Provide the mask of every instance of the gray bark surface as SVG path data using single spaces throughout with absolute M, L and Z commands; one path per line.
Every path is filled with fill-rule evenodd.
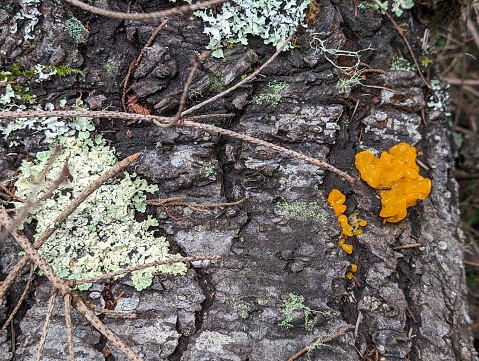
M 144 154 L 133 170 L 160 187 L 159 198 L 180 197 L 194 203 L 230 202 L 245 199 L 242 204 L 221 211 L 199 212 L 186 207 L 156 208 L 160 233 L 170 241 L 174 249 L 185 255 L 221 254 L 224 258 L 220 263 L 193 265 L 185 276 L 157 276 L 152 287 L 138 293 L 127 280 L 116 283 L 115 292 L 125 291 L 115 310 L 136 311 L 140 318 L 133 320 L 106 318 L 105 323 L 145 360 L 251 360 L 286 360 L 321 337 L 331 335 L 350 323 L 357 328 L 301 357 L 313 360 L 375 360 L 378 355 L 386 360 L 477 360 L 470 333 L 463 262 L 463 239 L 457 205 L 457 185 L 452 178 L 453 160 L 446 114 L 425 106 L 431 95 L 415 71 L 388 71 L 398 48 L 407 55 L 403 40 L 377 9 L 362 10 L 355 17 L 353 2 L 344 0 L 337 4 L 322 0 L 316 24 L 295 39 L 295 48 L 280 55 L 256 81 L 209 105 L 202 113 L 234 112 L 235 118 L 223 122 L 213 119 L 211 123 L 278 144 L 331 163 L 359 179 L 354 186 L 317 167 L 258 146 L 196 130 L 177 128 L 161 129 L 146 123 L 129 124 L 105 119 L 97 120 L 97 127 L 123 156 L 139 151 Z M 6 26 L 19 6 L 18 1 L 6 0 L 0 13 L 0 59 L 4 69 L 16 62 L 28 67 L 39 63 L 80 67 L 86 77 L 71 77 L 31 86 L 40 103 L 61 98 L 76 99 L 81 91 L 92 110 L 111 103 L 112 109 L 121 109 L 119 85 L 128 68 L 158 24 L 102 19 L 63 4 L 43 0 L 40 23 L 35 27 L 35 49 L 26 52 L 21 31 L 11 34 Z M 194 56 L 209 42 L 199 19 L 181 16 L 172 18 L 147 50 L 133 77 L 130 92 L 157 114 L 174 115 Z M 379 216 L 380 201 L 375 191 L 361 181 L 354 165 L 354 155 L 365 148 L 384 152 L 401 141 L 415 146 L 428 169 L 420 172 L 434 181 L 431 195 L 409 211 L 408 217 L 397 224 L 384 224 Z M 194 79 L 187 104 L 192 105 L 225 89 L 262 64 L 275 50 L 252 37 L 249 47 L 237 46 L 226 50 L 224 60 L 206 59 Z M 7 332 L 0 334 L 0 359 L 32 360 L 39 341 L 50 287 L 42 277 L 15 323 L 19 342 L 14 357 L 9 351 Z M 366 73 L 362 84 L 342 94 L 335 87 L 341 73 L 318 50 L 311 47 L 312 33 L 318 33 L 330 49 L 360 51 L 361 61 L 387 74 Z M 347 197 L 348 211 L 357 209 L 368 222 L 363 234 L 347 241 L 354 244 L 354 254 L 348 256 L 336 245 L 341 229 L 326 199 L 332 188 L 339 188 Z M 23 157 L 42 149 L 40 135 L 18 136 L 19 146 L 8 148 L 8 140 L 0 139 L 1 181 L 11 178 Z M 73 319 L 77 360 L 102 360 L 100 335 L 74 310 Z M 57 301 L 43 360 L 65 360 L 67 356 L 62 302 Z M 285 319 L 280 308 L 291 292 L 304 296 L 304 304 L 319 315 L 311 331 L 306 330 L 304 312 L 296 312 L 290 329 L 278 325 Z M 84 42 L 74 43 L 61 26 L 73 14 L 91 29 Z M 252 97 L 266 93 L 272 80 L 284 83 L 280 102 L 256 104 Z M 7 274 L 17 250 L 10 238 L 0 249 L 1 273 Z M 16 282 L 0 313 L 3 318 L 14 305 L 26 276 Z M 119 11 L 127 9 L 122 1 L 94 1 L 95 5 Z M 101 284 L 82 294 L 91 301 L 97 303 Z M 344 278 L 350 264 L 357 263 L 356 282 Z M 424 28 L 414 22 L 413 46 L 419 43 Z M 146 13 L 162 8 L 146 2 L 139 2 Z M 421 242 L 421 248 L 393 250 L 398 246 Z M 110 347 L 116 360 L 126 359 L 116 348 Z M 298 211 L 284 211 L 283 203 L 296 206 Z M 393 89 L 395 93 L 367 86 L 372 85 Z M 346 65 L 351 58 L 337 58 Z

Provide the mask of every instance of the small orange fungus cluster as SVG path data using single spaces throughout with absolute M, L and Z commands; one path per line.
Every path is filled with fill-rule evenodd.
M 359 227 L 363 227 L 367 225 L 366 221 L 358 217 L 358 212 L 354 212 L 348 217 L 344 213 L 347 207 L 344 203 L 346 199 L 345 195 L 338 190 L 334 188 L 330 193 L 328 197 L 328 201 L 334 210 L 342 229 L 341 239 L 338 242 L 339 246 L 348 254 L 352 254 L 353 250 L 353 245 L 345 243 L 346 239 L 349 237 L 359 235 L 363 233 L 363 230 Z
M 350 266 L 350 271 L 346 273 L 345 277 L 349 280 L 352 280 L 354 277 L 354 273 L 356 273 L 358 269 L 358 266 L 356 264 L 352 263 Z
M 407 208 L 415 205 L 417 200 L 423 200 L 429 195 L 432 184 L 431 180 L 423 177 L 419 175 L 419 168 L 416 164 L 416 149 L 406 143 L 401 143 L 394 146 L 388 152 L 383 152 L 379 158 L 375 157 L 370 151 L 364 151 L 357 154 L 355 158 L 355 164 L 361 175 L 361 177 L 369 185 L 377 190 L 381 196 L 382 209 L 380 215 L 386 222 L 398 222 L 407 216 Z

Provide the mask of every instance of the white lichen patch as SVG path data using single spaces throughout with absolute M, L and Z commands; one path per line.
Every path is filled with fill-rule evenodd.
M 220 12 L 207 9 L 195 11 L 194 15 L 200 18 L 206 23 L 204 31 L 211 38 L 207 48 L 213 50 L 212 56 L 220 58 L 224 56 L 222 48 L 228 44 L 239 43 L 247 45 L 249 35 L 262 37 L 265 44 L 271 44 L 278 48 L 285 42 L 288 37 L 294 34 L 299 26 L 306 27 L 304 20 L 306 10 L 311 1 L 307 0 L 237 0 L 233 3 L 223 2 Z M 291 47 L 287 46 L 285 50 Z
M 46 138 L 51 141 L 61 135 L 67 135 L 72 136 L 77 132 L 93 131 L 95 128 L 91 122 L 91 118 L 87 117 L 62 118 L 58 117 L 32 117 L 30 118 L 20 117 L 10 121 L 3 128 L 0 124 L 0 131 L 6 139 L 14 132 L 18 130 L 24 129 L 40 131 L 44 132 Z M 54 109 L 54 105 L 48 102 L 43 109 L 41 106 L 34 106 L 34 110 L 45 110 L 50 111 Z M 2 100 L 0 98 L 0 104 L 2 104 Z
M 40 18 L 42 15 L 37 7 L 41 4 L 41 0 L 23 0 L 22 10 L 15 14 L 13 18 L 13 22 L 9 25 L 9 30 L 11 34 L 17 33 L 18 29 L 18 23 L 23 21 L 23 38 L 25 41 L 34 40 L 34 31 L 35 27 L 38 23 Z
M 99 135 L 92 140 L 88 132 L 80 132 L 78 137 L 58 137 L 63 149 L 44 179 L 47 184 L 53 182 L 61 172 L 66 160 L 71 177 L 63 182 L 50 198 L 46 199 L 27 221 L 37 220 L 36 232 L 37 236 L 48 227 L 57 227 L 56 231 L 40 249 L 40 253 L 54 269 L 60 277 L 68 279 L 82 279 L 121 269 L 130 266 L 180 256 L 169 254 L 169 245 L 164 237 L 155 237 L 150 228 L 158 225 L 157 220 L 150 217 L 141 222 L 135 221 L 135 212 L 142 212 L 146 211 L 145 192 L 153 192 L 158 189 L 156 185 L 150 185 L 144 180 L 134 174 L 125 173 L 123 179 L 113 181 L 99 188 L 63 223 L 59 225 L 52 223 L 58 214 L 93 181 L 117 161 L 113 149 L 105 145 L 105 140 Z M 21 173 L 16 183 L 16 194 L 21 197 L 28 198 L 34 182 L 50 157 L 51 151 L 37 153 L 37 159 L 31 162 L 24 161 L 20 169 Z M 131 277 L 135 288 L 139 291 L 151 285 L 155 272 L 175 274 L 183 273 L 187 270 L 184 264 L 178 263 L 133 272 Z M 92 284 L 83 284 L 79 289 L 88 289 Z

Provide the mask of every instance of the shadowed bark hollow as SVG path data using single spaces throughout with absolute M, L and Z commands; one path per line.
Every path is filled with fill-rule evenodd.
M 150 208 L 160 222 L 158 233 L 167 237 L 174 250 L 186 255 L 220 254 L 225 258 L 214 265 L 194 264 L 184 277 L 157 276 L 151 288 L 137 293 L 128 281 L 119 280 L 113 291 L 124 291 L 116 310 L 137 311 L 140 318 L 133 320 L 106 318 L 105 323 L 145 360 L 285 360 L 322 337 L 333 335 L 349 323 L 357 328 L 301 357 L 313 360 L 457 360 L 476 360 L 469 327 L 463 259 L 463 241 L 457 205 L 457 188 L 452 176 L 453 162 L 447 116 L 442 110 L 425 105 L 435 94 L 426 87 L 413 66 L 408 70 L 390 70 L 400 54 L 413 64 L 404 42 L 389 20 L 370 6 L 355 12 L 355 1 L 319 1 L 307 29 L 299 30 L 292 50 L 283 53 L 254 81 L 200 110 L 198 114 L 230 112 L 236 115 L 227 121 L 212 119 L 207 122 L 265 140 L 326 161 L 358 179 L 354 186 L 319 168 L 257 145 L 181 127 L 163 129 L 144 122 L 129 124 L 117 120 L 95 119 L 96 128 L 123 157 L 140 150 L 142 158 L 131 170 L 159 186 L 158 198 L 179 197 L 192 203 L 245 202 L 227 209 L 202 212 L 184 206 Z M 85 73 L 28 85 L 39 105 L 66 99 L 72 105 L 80 96 L 91 109 L 122 109 L 120 84 L 130 65 L 160 22 L 123 21 L 97 17 L 61 2 L 42 0 L 33 39 L 26 40 L 22 21 L 17 32 L 10 31 L 14 15 L 25 5 L 19 0 L 5 0 L 0 8 L 0 60 L 4 71 L 16 64 L 26 68 L 40 64 L 80 68 Z M 186 15 L 168 19 L 130 79 L 127 98 L 161 116 L 174 114 L 195 56 L 208 44 L 201 20 Z M 408 210 L 408 217 L 398 223 L 384 223 L 378 215 L 381 205 L 375 190 L 361 181 L 354 165 L 354 154 L 367 148 L 382 152 L 403 141 L 415 146 L 424 165 L 420 174 L 433 180 L 431 196 Z M 187 107 L 225 90 L 262 64 L 275 50 L 252 37 L 248 47 L 234 44 L 225 50 L 225 59 L 206 58 L 198 69 L 188 95 Z M 41 276 L 14 324 L 17 336 L 16 361 L 32 359 L 41 336 L 49 285 Z M 0 140 L 0 174 L 2 182 L 12 179 L 22 160 L 47 147 L 40 134 L 22 131 Z M 356 209 L 368 223 L 362 235 L 348 239 L 355 249 L 349 256 L 337 244 L 341 230 L 334 214 L 325 199 L 334 187 L 347 195 L 348 214 Z M 100 335 L 73 311 L 75 347 L 78 360 L 102 360 Z M 64 360 L 67 356 L 61 307 L 57 304 L 43 360 Z M 304 297 L 303 305 L 313 311 L 310 317 L 302 309 L 292 313 L 291 328 L 278 325 L 286 318 L 280 309 L 291 292 Z M 418 59 L 422 56 L 419 45 L 425 28 L 406 13 L 401 20 Z M 10 238 L 0 249 L 0 265 L 5 276 L 18 250 Z M 360 55 L 360 73 L 342 74 L 340 67 L 352 67 L 357 59 L 353 56 L 328 54 L 325 49 L 339 49 Z M 149 12 L 172 6 L 164 2 L 139 1 L 131 4 L 133 12 Z M 25 274 L 14 285 L 0 313 L 3 320 L 20 293 Z M 83 37 L 75 38 L 65 27 L 73 17 L 86 26 Z M 97 6 L 125 12 L 128 4 L 117 0 L 92 2 Z M 9 333 L 0 334 L 5 360 L 13 359 L 8 339 Z M 340 89 L 337 82 L 357 75 L 358 84 Z M 359 265 L 353 281 L 345 277 L 351 263 Z M 95 302 L 101 284 L 83 294 Z M 126 359 L 119 351 L 111 347 L 116 360 Z M 418 242 L 420 247 L 400 248 Z M 431 80 L 435 70 L 426 69 Z

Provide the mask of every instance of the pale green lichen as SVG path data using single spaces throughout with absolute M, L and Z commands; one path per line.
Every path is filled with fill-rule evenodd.
M 318 203 L 314 202 L 309 203 L 302 201 L 286 202 L 288 201 L 281 201 L 277 203 L 277 206 L 280 210 L 281 215 L 289 219 L 293 219 L 301 221 L 312 221 L 316 222 L 323 223 L 325 218 L 325 213 L 323 208 Z
M 390 68 L 390 70 L 395 71 L 415 71 L 416 69 L 413 64 L 412 64 L 407 60 L 405 58 L 399 57 L 395 57 L 392 62 Z
M 41 131 L 45 134 L 47 141 L 52 141 L 61 135 L 67 135 L 72 136 L 78 132 L 93 131 L 95 128 L 91 122 L 91 118 L 87 117 L 62 118 L 56 117 L 37 117 L 30 118 L 20 117 L 8 122 L 4 127 L 0 126 L 0 132 L 7 138 L 16 131 L 25 129 Z M 36 106 L 35 109 L 40 110 L 52 110 L 56 107 L 51 103 L 47 103 L 44 107 Z M 7 103 L 10 107 L 14 107 L 20 110 L 25 109 L 25 106 L 21 105 L 9 99 L 9 103 Z M 62 108 L 65 108 L 65 100 L 60 100 L 58 105 Z M 15 93 L 13 93 L 14 100 L 18 100 L 19 96 Z M 12 97 L 12 93 L 6 92 L 5 96 Z M 15 145 L 16 141 L 11 141 L 9 145 Z M 5 110 L 10 110 L 10 108 L 6 106 L 2 107 Z M 3 104 L 3 98 L 0 96 L 0 104 Z
M 250 302 L 243 300 L 238 300 L 230 302 L 231 307 L 235 310 L 240 318 L 244 319 L 248 319 L 253 308 L 254 304 Z
M 56 216 L 93 181 L 117 161 L 114 150 L 106 145 L 104 139 L 98 135 L 92 138 L 88 132 L 80 132 L 78 137 L 58 137 L 63 149 L 45 178 L 46 184 L 51 183 L 61 173 L 66 159 L 71 178 L 60 185 L 50 198 L 44 200 L 27 221 L 37 220 L 36 236 L 49 227 L 56 227 L 55 232 L 40 249 L 40 253 L 61 277 L 69 279 L 80 279 L 96 276 L 106 272 L 115 271 L 130 266 L 180 256 L 169 254 L 169 245 L 164 237 L 155 237 L 150 228 L 158 225 L 158 221 L 149 216 L 141 222 L 135 221 L 135 213 L 146 211 L 145 192 L 153 192 L 158 189 L 156 185 L 148 185 L 147 182 L 134 174 L 125 173 L 123 179 L 110 182 L 97 190 L 63 223 L 59 225 L 53 223 Z M 50 157 L 52 151 L 38 152 L 36 161 L 22 163 L 19 177 L 16 183 L 16 195 L 27 198 L 31 191 L 34 182 Z M 154 273 L 159 272 L 174 274 L 184 273 L 187 269 L 183 263 L 177 263 L 133 272 L 131 278 L 135 287 L 139 291 L 151 285 Z M 79 289 L 88 289 L 92 284 L 83 284 Z
M 285 85 L 283 82 L 277 81 L 275 80 L 268 83 L 265 89 L 259 94 L 254 97 L 253 100 L 256 104 L 263 105 L 264 103 L 268 103 L 272 105 L 272 106 L 276 106 L 282 99 L 281 91 L 284 89 Z
M 299 311 L 303 312 L 305 321 L 304 322 L 304 326 L 307 331 L 312 331 L 317 321 L 318 315 L 316 312 L 312 311 L 310 307 L 306 306 L 304 303 L 304 297 L 300 295 L 293 293 L 289 293 L 288 298 L 284 300 L 280 310 L 284 317 L 283 321 L 278 325 L 286 328 L 291 328 L 294 327 L 292 323 L 295 312 Z
M 380 1 L 378 0 L 374 2 L 369 0 L 363 0 L 356 5 L 360 9 L 364 9 L 369 7 L 371 8 L 378 9 L 380 8 L 385 11 L 391 10 L 398 18 L 404 13 L 404 10 L 410 10 L 414 5 L 414 0 L 392 0 L 392 2 L 388 0 Z
M 68 34 L 74 41 L 77 44 L 85 43 L 89 34 L 89 32 L 81 22 L 81 21 L 74 17 L 71 18 L 65 21 L 65 27 L 66 31 Z
M 14 34 L 19 30 L 18 26 L 19 20 L 23 25 L 23 35 L 24 41 L 28 41 L 34 39 L 34 28 L 38 23 L 42 15 L 37 6 L 41 5 L 41 0 L 31 0 L 29 1 L 23 1 L 24 4 L 23 9 L 14 15 L 13 20 L 8 26 L 10 33 Z
M 431 83 L 432 90 L 433 94 L 429 97 L 430 101 L 426 103 L 428 107 L 433 109 L 437 111 L 444 112 L 446 116 L 450 116 L 451 114 L 449 111 L 449 92 L 446 90 L 450 87 L 448 85 L 444 87 L 440 85 L 440 81 L 436 79 L 432 79 L 430 83 Z
M 203 31 L 211 38 L 207 48 L 213 50 L 212 57 L 223 58 L 223 48 L 228 44 L 239 43 L 247 45 L 249 35 L 262 37 L 265 44 L 271 44 L 278 49 L 286 40 L 290 36 L 294 35 L 299 26 L 306 27 L 304 20 L 306 10 L 311 0 L 237 0 L 233 3 L 226 2 L 221 5 L 221 10 L 214 12 L 210 9 L 195 10 L 194 15 L 202 19 L 207 24 Z M 291 47 L 287 46 L 285 50 Z

